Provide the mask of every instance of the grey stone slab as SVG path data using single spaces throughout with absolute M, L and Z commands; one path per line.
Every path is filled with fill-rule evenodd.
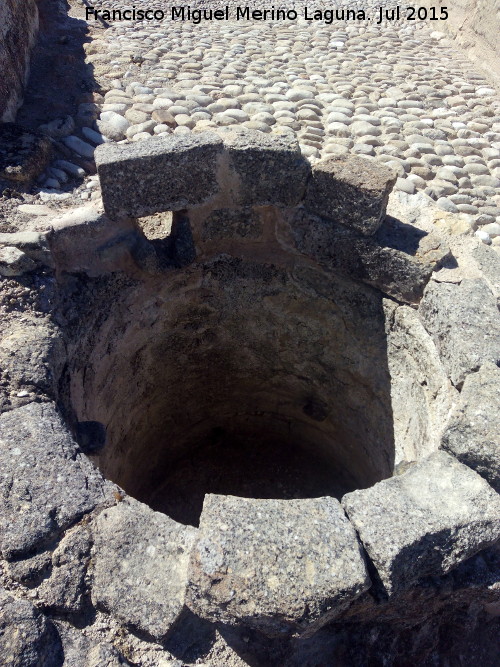
M 3 667 L 61 667 L 63 660 L 63 653 L 60 639 L 55 626 L 28 601 L 17 599 L 4 590 L 0 588 L 0 661 Z
M 3 557 L 8 559 L 25 554 L 54 538 L 100 504 L 107 502 L 112 494 L 113 485 L 104 481 L 101 475 L 80 451 L 52 403 L 30 404 L 0 415 L 0 549 Z
M 463 386 L 458 404 L 443 435 L 441 447 L 456 456 L 461 462 L 472 468 L 483 477 L 500 493 L 500 367 L 488 362 L 476 373 L 468 375 Z
M 385 214 L 389 195 L 397 179 L 396 173 L 381 164 L 356 156 L 343 156 L 339 157 L 329 157 L 313 166 L 304 204 L 311 213 L 336 221 L 365 235 L 373 235 L 380 226 Z
M 200 530 L 191 561 L 189 591 L 189 606 L 197 614 L 206 619 L 231 623 L 243 622 L 271 636 L 294 631 L 310 634 L 346 609 L 350 603 L 371 586 L 358 540 L 338 501 L 328 497 L 301 500 L 253 499 L 228 496 L 206 495 L 200 522 Z
M 257 131 L 231 130 L 219 131 L 229 155 L 230 163 L 239 180 L 239 188 L 232 193 L 238 205 L 256 206 L 261 205 L 290 206 L 298 204 L 303 197 L 310 172 L 310 166 L 307 160 L 302 156 L 297 139 L 291 134 L 269 135 Z
M 478 370 L 486 361 L 500 365 L 500 316 L 495 297 L 483 279 L 464 279 L 459 285 L 447 283 L 430 282 L 427 287 L 418 312 L 425 327 L 432 337 L 440 355 L 443 364 L 453 383 L 460 388 L 468 374 Z
M 212 132 L 187 135 L 171 135 L 128 144 L 103 144 L 96 149 L 95 156 L 102 192 L 102 197 L 106 213 L 112 219 L 127 217 L 141 217 L 168 210 L 180 210 L 203 203 L 211 199 L 219 191 L 216 176 L 218 158 L 223 150 L 222 140 Z
M 341 501 L 375 567 L 388 594 L 407 589 L 422 577 L 442 575 L 500 538 L 500 497 L 483 478 L 448 454 L 440 451 L 413 465 L 402 475 L 381 481 L 370 488 L 346 494 Z
M 433 272 L 450 251 L 440 240 L 432 243 L 425 237 L 421 241 L 422 247 L 431 244 L 437 247 L 431 252 L 420 252 L 419 245 L 411 253 L 387 245 L 376 237 L 367 238 L 331 220 L 313 215 L 301 207 L 288 213 L 287 218 L 298 250 L 322 264 L 324 268 L 339 272 L 346 276 L 365 283 L 404 303 L 415 304 L 422 298 L 425 288 Z
M 163 514 L 156 512 L 139 502 L 128 499 L 114 507 L 103 511 L 93 525 L 94 537 L 92 598 L 96 606 L 112 614 L 126 626 L 144 633 L 156 640 L 164 639 L 184 612 L 185 595 L 189 557 L 197 529 L 179 524 Z

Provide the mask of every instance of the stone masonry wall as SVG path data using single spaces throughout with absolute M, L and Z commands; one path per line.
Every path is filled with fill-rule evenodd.
M 452 645 L 456 636 L 471 644 L 474 657 L 459 664 L 494 664 L 488 653 L 496 649 L 496 638 L 484 636 L 498 612 L 500 509 L 498 490 L 498 392 L 500 384 L 500 314 L 497 307 L 498 289 L 479 277 L 449 283 L 436 276 L 444 261 L 461 263 L 436 237 L 384 215 L 396 174 L 359 157 L 331 158 L 310 165 L 290 135 L 271 137 L 258 133 L 223 130 L 183 136 L 158 137 L 141 143 L 102 146 L 95 151 L 105 213 L 81 209 L 52 220 L 50 233 L 24 232 L 0 235 L 0 269 L 8 304 L 20 298 L 18 284 L 27 285 L 31 305 L 2 323 L 0 405 L 0 651 L 15 657 L 7 664 L 52 666 L 185 665 L 184 637 L 189 636 L 189 648 L 210 632 L 209 648 L 199 648 L 195 663 L 215 667 L 244 664 L 313 667 L 324 664 L 334 642 L 342 653 L 327 664 L 354 665 L 442 664 L 447 655 L 473 655 Z M 328 379 L 341 370 L 342 386 L 333 386 L 332 415 L 347 395 L 342 424 L 352 423 L 357 403 L 375 410 L 383 378 L 375 378 L 371 401 L 361 400 L 348 376 L 363 388 L 373 359 L 365 349 L 379 335 L 362 294 L 384 306 L 383 337 L 387 338 L 394 434 L 415 432 L 415 440 L 429 440 L 421 415 L 443 426 L 430 450 L 409 452 L 401 466 L 342 495 L 284 498 L 206 493 L 198 527 L 181 523 L 130 495 L 92 464 L 114 435 L 96 413 L 60 411 L 80 372 L 88 376 L 83 383 L 102 402 L 125 393 L 99 379 L 76 347 L 85 335 L 93 352 L 103 348 L 111 365 L 123 358 L 135 386 L 145 353 L 124 355 L 103 336 L 108 332 L 125 341 L 153 330 L 148 312 L 171 313 L 176 292 L 182 296 L 185 308 L 171 317 L 185 333 L 186 347 L 177 334 L 151 350 L 156 366 L 171 351 L 184 380 L 203 344 L 211 352 L 204 369 L 228 360 L 220 343 L 220 303 L 213 298 L 223 290 L 242 324 L 233 337 L 239 345 L 237 365 L 227 365 L 226 379 L 234 375 L 256 347 L 245 293 L 256 283 L 263 285 L 261 303 L 274 318 L 268 338 L 279 340 L 281 358 L 307 378 L 314 376 L 302 363 L 309 349 L 317 356 L 320 375 Z M 363 328 L 369 333 L 358 359 L 348 358 L 348 337 L 333 340 L 332 317 L 319 333 L 310 326 L 317 314 L 307 311 L 307 326 L 297 319 L 299 288 L 317 312 L 319 303 L 329 302 L 351 339 Z M 242 637 L 245 654 L 264 646 L 266 659 L 234 662 L 209 652 L 216 631 L 223 637 Z M 328 423 L 328 403 L 314 399 L 286 413 L 318 432 Z M 169 238 L 148 240 L 139 221 L 163 211 L 173 212 Z M 279 313 L 280 299 L 286 299 L 287 317 L 298 333 L 300 357 L 292 358 Z M 150 413 L 153 386 L 149 378 L 129 414 Z M 347 295 L 361 321 L 345 315 L 338 285 L 357 284 Z M 211 386 L 204 371 L 201 399 L 226 391 L 227 380 Z M 109 321 L 109 311 L 121 302 L 128 321 Z M 342 353 L 333 371 L 323 363 L 327 349 Z M 268 344 L 266 364 L 276 370 L 279 356 Z M 158 425 L 172 439 L 176 418 Z M 239 417 L 247 411 L 248 396 L 236 403 Z M 400 405 L 420 423 L 403 422 Z M 377 439 L 359 458 L 364 462 L 377 448 Z M 441 403 L 439 410 L 417 408 L 426 402 Z M 434 642 L 433 662 L 421 655 Z M 158 462 L 150 448 L 142 458 Z M 163 412 L 171 412 L 172 402 L 163 400 Z M 481 246 L 484 266 L 491 251 Z M 253 372 L 261 386 L 272 383 Z
M 2 75 L 0 79 L 0 121 L 8 122 L 13 120 L 22 99 L 22 94 L 29 67 L 30 54 L 38 31 L 39 21 L 37 4 L 36 0 L 3 0 L 0 4 L 0 71 Z

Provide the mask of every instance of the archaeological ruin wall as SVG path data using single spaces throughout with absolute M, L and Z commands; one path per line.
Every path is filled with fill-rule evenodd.
M 3 0 L 0 7 L 0 122 L 12 122 L 22 101 L 24 86 L 28 77 L 31 52 L 37 36 L 39 23 L 37 0 Z

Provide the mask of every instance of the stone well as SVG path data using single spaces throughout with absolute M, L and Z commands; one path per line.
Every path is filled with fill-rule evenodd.
M 106 213 L 86 208 L 55 221 L 49 234 L 1 235 L 0 244 L 19 258 L 9 276 L 35 275 L 36 309 L 10 331 L 2 344 L 14 353 L 5 360 L 0 431 L 3 587 L 36 592 L 36 606 L 46 615 L 73 619 L 90 606 L 146 641 L 166 642 L 191 613 L 215 625 L 251 628 L 272 638 L 310 637 L 328 623 L 386 623 L 407 598 L 421 595 L 423 581 L 434 580 L 433 599 L 458 607 L 471 594 L 487 605 L 496 598 L 491 580 L 477 575 L 453 584 L 453 596 L 443 595 L 444 579 L 478 554 L 489 554 L 500 535 L 500 499 L 498 495 L 498 398 L 500 386 L 500 317 L 491 284 L 479 276 L 454 283 L 433 280 L 435 272 L 455 260 L 442 240 L 384 214 L 395 176 L 389 170 L 361 158 L 330 159 L 310 167 L 289 135 L 275 137 L 247 132 L 160 137 L 129 145 L 103 145 L 95 151 Z M 59 558 L 61 550 L 78 554 L 73 560 Z M 424 603 L 414 614 L 423 619 L 429 612 Z

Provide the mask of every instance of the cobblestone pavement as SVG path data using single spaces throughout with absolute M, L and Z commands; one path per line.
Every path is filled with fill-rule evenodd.
M 93 146 L 102 141 L 143 141 L 154 135 L 190 133 L 222 126 L 239 125 L 266 133 L 294 132 L 305 154 L 312 162 L 330 155 L 356 154 L 386 163 L 400 175 L 395 187 L 409 194 L 423 190 L 443 210 L 459 214 L 485 243 L 500 244 L 500 97 L 495 90 L 443 33 L 443 20 L 406 20 L 410 13 L 403 7 L 400 20 L 380 20 L 380 7 L 392 17 L 397 3 L 368 0 L 359 6 L 371 20 L 332 20 L 323 11 L 322 20 L 304 20 L 304 4 L 287 3 L 287 10 L 295 6 L 298 20 L 236 20 L 236 3 L 229 3 L 230 20 L 171 21 L 171 3 L 157 0 L 135 0 L 134 8 L 165 12 L 165 21 L 101 21 L 105 10 L 124 10 L 128 4 L 115 0 L 92 3 L 102 14 L 88 20 L 93 40 L 85 49 L 104 96 L 95 96 L 100 111 L 97 119 L 63 141 L 78 153 L 91 158 Z M 191 9 L 226 7 L 227 2 L 191 2 Z M 309 19 L 324 4 L 307 3 Z M 47 186 L 57 190 L 57 173 L 51 172 Z M 84 2 L 79 15 L 85 16 Z

